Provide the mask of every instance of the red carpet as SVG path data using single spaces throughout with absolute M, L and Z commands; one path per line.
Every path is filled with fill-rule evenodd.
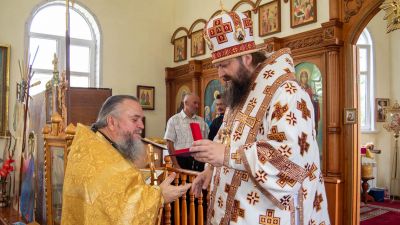
M 400 201 L 395 201 L 391 202 L 385 201 L 387 202 L 377 202 L 366 204 L 361 204 L 360 213 L 360 225 L 395 225 L 399 224 L 400 218 Z

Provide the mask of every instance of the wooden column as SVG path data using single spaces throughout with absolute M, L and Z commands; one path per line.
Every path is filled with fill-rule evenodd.
M 325 49 L 326 73 L 326 118 L 325 122 L 327 131 L 326 143 L 326 149 L 324 157 L 324 165 L 323 172 L 326 174 L 325 183 L 329 205 L 328 207 L 331 223 L 337 225 L 341 224 L 343 213 L 342 214 L 343 198 L 342 192 L 343 188 L 342 176 L 343 178 L 343 150 L 341 142 L 342 134 L 341 116 L 343 111 L 341 105 L 341 86 L 342 88 L 340 69 L 341 69 L 340 62 L 340 51 L 343 43 L 341 35 L 342 23 L 337 20 L 333 20 L 322 24 L 323 44 Z
M 342 113 L 340 106 L 341 99 L 340 92 L 341 88 L 340 79 L 340 49 L 342 45 L 341 36 L 341 30 L 342 24 L 336 20 L 332 20 L 329 22 L 322 24 L 323 30 L 323 44 L 325 48 L 326 62 L 326 68 L 327 74 L 326 78 L 327 108 L 327 117 L 326 121 L 327 129 L 327 150 L 324 162 L 326 163 L 325 170 L 326 175 L 336 176 L 340 176 L 342 172 L 340 168 L 341 152 L 342 150 L 340 146 L 341 134 L 341 123 L 340 117 Z

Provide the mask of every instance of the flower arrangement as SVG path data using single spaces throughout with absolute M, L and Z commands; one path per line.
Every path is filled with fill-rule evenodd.
M 384 128 L 389 132 L 393 132 L 396 139 L 399 135 L 400 131 L 400 106 L 396 101 L 394 105 L 390 108 L 385 110 L 388 112 L 386 113 L 390 113 L 390 115 L 388 123 L 384 125 Z
M 9 173 L 13 171 L 14 169 L 14 168 L 11 164 L 16 161 L 11 158 L 7 159 L 3 164 L 2 168 L 0 170 L 0 183 L 5 183 L 7 179 Z

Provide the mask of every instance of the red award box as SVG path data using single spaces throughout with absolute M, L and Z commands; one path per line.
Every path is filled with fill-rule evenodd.
M 202 139 L 202 135 L 199 123 L 190 123 L 191 133 L 192 131 L 192 136 L 194 141 L 200 140 Z M 189 148 L 185 148 L 183 149 L 175 150 L 175 153 L 171 155 L 173 156 L 177 156 L 184 157 L 190 156 Z

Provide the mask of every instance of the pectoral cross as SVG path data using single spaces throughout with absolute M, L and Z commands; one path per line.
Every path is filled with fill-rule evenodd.
M 220 134 L 220 138 L 219 138 L 221 141 L 221 143 L 228 147 L 230 147 L 230 130 L 227 128 L 225 128 L 221 130 Z

